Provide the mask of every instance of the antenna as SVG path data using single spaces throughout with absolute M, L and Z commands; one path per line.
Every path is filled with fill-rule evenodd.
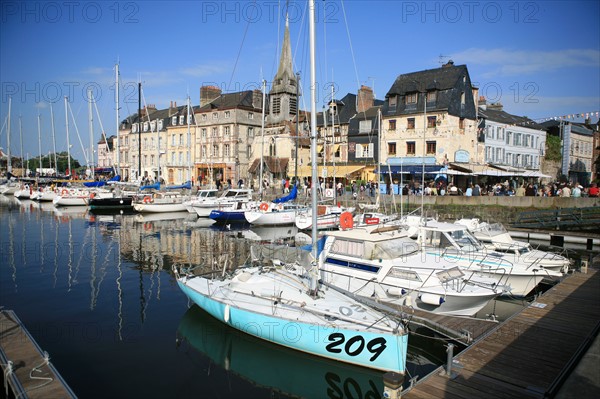
M 447 59 L 448 59 L 452 56 L 443 55 L 441 54 L 438 56 L 439 60 L 440 61 L 438 61 L 440 65 L 443 65 Z

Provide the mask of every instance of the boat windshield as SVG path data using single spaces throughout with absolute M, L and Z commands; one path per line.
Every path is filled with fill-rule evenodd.
M 371 251 L 370 252 L 370 259 L 393 259 L 416 252 L 418 249 L 418 244 L 410 239 L 404 240 L 394 239 L 374 243 Z
M 467 231 L 465 230 L 455 230 L 447 233 L 452 238 L 460 248 L 467 251 L 478 250 L 483 249 L 478 240 Z

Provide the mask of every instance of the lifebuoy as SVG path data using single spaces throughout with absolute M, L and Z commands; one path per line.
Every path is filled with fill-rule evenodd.
M 353 217 L 351 213 L 349 212 L 342 212 L 340 216 L 340 227 L 344 230 L 348 229 L 352 229 L 353 225 Z
M 150 196 L 145 196 L 143 200 L 144 203 L 150 203 L 152 200 Z
M 259 209 L 263 211 L 267 211 L 269 209 L 269 205 L 266 203 L 261 203 L 259 207 Z
M 61 195 L 68 195 L 69 193 L 67 189 L 63 189 L 61 192 Z

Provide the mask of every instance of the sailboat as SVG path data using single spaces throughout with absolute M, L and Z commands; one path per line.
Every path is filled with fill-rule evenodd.
M 377 370 L 405 373 L 408 339 L 408 333 L 402 321 L 392 316 L 378 311 L 336 290 L 320 285 L 318 281 L 317 252 L 317 225 L 315 220 L 313 224 L 313 240 L 311 253 L 294 263 L 283 264 L 275 260 L 271 263 L 261 260 L 228 273 L 226 263 L 221 272 L 196 275 L 193 270 L 174 267 L 173 270 L 180 288 L 193 302 L 217 319 L 237 329 L 266 341 L 318 356 Z M 309 4 L 311 79 L 311 128 L 312 180 L 317 181 L 316 150 L 316 83 L 315 38 L 315 1 L 311 0 Z M 317 200 L 316 185 L 312 185 L 312 196 L 313 218 L 317 217 L 316 206 Z

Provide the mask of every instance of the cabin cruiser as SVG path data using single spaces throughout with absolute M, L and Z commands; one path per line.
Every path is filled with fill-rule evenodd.
M 208 218 L 213 210 L 222 209 L 237 203 L 240 201 L 252 201 L 252 189 L 239 189 L 233 188 L 224 191 L 220 197 L 212 198 L 207 198 L 203 201 L 192 204 L 193 208 L 199 217 L 203 217 Z
M 533 248 L 528 242 L 514 240 L 502 224 L 498 223 L 490 224 L 486 222 L 481 222 L 476 218 L 458 220 L 454 223 L 461 225 L 466 226 L 470 233 L 482 243 L 487 249 L 502 253 L 510 254 L 524 262 L 547 269 L 564 273 L 568 272 L 571 262 L 569 259 L 561 255 L 548 252 Z
M 207 200 L 217 198 L 218 194 L 218 190 L 213 188 L 209 189 L 201 189 L 197 192 L 196 196 L 189 200 L 184 202 L 186 208 L 189 213 L 196 214 L 196 211 L 193 205 L 202 203 Z
M 412 223 L 405 227 L 407 233 L 420 247 L 423 256 L 430 257 L 435 261 L 442 259 L 452 262 L 466 271 L 474 271 L 482 275 L 495 278 L 499 284 L 509 287 L 508 295 L 521 297 L 526 296 L 544 279 L 556 280 L 562 277 L 562 273 L 546 269 L 535 263 L 527 263 L 520 259 L 509 254 L 487 249 L 470 233 L 465 226 L 452 223 L 447 223 L 423 219 L 423 223 L 416 225 Z
M 323 281 L 356 295 L 367 297 L 389 304 L 411 306 L 415 308 L 437 314 L 471 316 L 478 312 L 491 300 L 503 292 L 504 288 L 498 284 L 496 279 L 481 276 L 478 272 L 466 270 L 446 259 L 425 258 L 420 251 L 418 243 L 408 237 L 407 232 L 394 227 L 368 226 L 360 227 L 346 226 L 345 230 L 327 231 L 322 239 L 323 249 L 319 256 L 319 263 Z

